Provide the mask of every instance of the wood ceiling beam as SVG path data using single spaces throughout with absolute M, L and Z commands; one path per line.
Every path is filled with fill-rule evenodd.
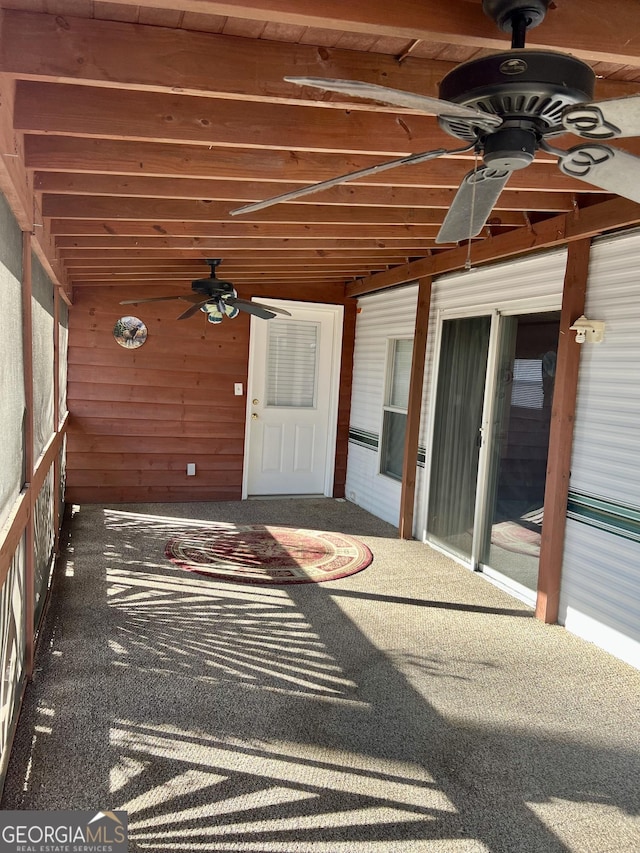
M 182 146 L 160 143 L 89 139 L 24 134 L 26 167 L 40 171 L 151 176 L 155 177 L 220 178 L 253 181 L 312 183 L 383 162 L 384 158 L 360 154 L 344 154 L 289 151 L 236 149 L 223 147 L 210 150 L 193 146 Z M 473 165 L 462 157 L 443 157 L 423 164 L 399 167 L 377 176 L 381 185 L 457 188 L 462 177 Z M 509 183 L 510 189 L 539 191 L 542 186 L 547 191 L 597 193 L 598 189 L 565 175 L 553 164 L 536 162 L 526 168 L 513 173 Z
M 246 102 L 186 96 L 23 81 L 18 80 L 16 87 L 14 126 L 19 130 L 63 135 L 121 140 L 188 143 L 193 145 L 318 151 L 356 152 L 392 158 L 420 151 L 442 148 L 460 148 L 464 144 L 444 132 L 433 116 L 403 114 L 400 120 L 396 114 L 345 110 L 327 110 L 320 107 L 253 103 L 248 111 Z
M 325 283 L 329 285 L 343 285 L 349 281 L 355 280 L 357 277 L 341 274 L 333 274 L 325 272 L 312 272 L 302 276 L 297 272 L 284 272 L 274 271 L 268 274 L 255 271 L 237 271 L 228 276 L 234 279 L 233 284 L 256 285 L 267 283 L 276 284 L 287 281 L 305 286 L 315 283 Z M 114 282 L 113 277 L 105 277 L 101 279 L 79 279 L 73 281 L 73 287 L 96 286 L 123 287 L 128 288 L 130 294 L 132 282 L 128 280 L 121 282 Z M 135 280 L 135 286 L 143 288 L 147 287 L 158 288 L 168 286 L 175 288 L 180 288 L 180 280 L 155 277 L 146 280 Z M 186 285 L 185 292 L 190 292 L 189 282 L 182 282 Z
M 318 106 L 299 106 L 253 103 L 249 112 L 245 102 L 133 91 L 111 90 L 85 86 L 61 85 L 17 80 L 14 113 L 14 127 L 19 131 L 75 137 L 158 143 L 199 145 L 207 148 L 282 149 L 300 151 L 363 154 L 389 159 L 427 150 L 460 148 L 465 144 L 443 131 L 434 117 L 397 110 L 393 113 L 374 113 L 355 110 L 327 110 Z M 637 139 L 623 139 L 623 147 L 630 152 L 640 154 L 640 144 Z M 554 141 L 555 145 L 569 147 L 576 142 L 576 137 L 568 134 Z M 536 157 L 537 162 L 555 163 L 556 157 L 540 150 Z M 471 152 L 461 157 L 472 160 L 475 155 Z
M 553 217 L 538 223 L 533 227 L 516 229 L 491 239 L 474 243 L 471 248 L 471 264 L 476 266 L 544 249 L 634 225 L 640 222 L 640 205 L 625 199 L 617 198 L 580 211 L 576 214 L 570 213 Z M 372 276 L 347 288 L 347 296 L 354 297 L 399 285 L 430 275 L 438 275 L 465 268 L 468 256 L 468 248 L 463 246 Z
M 328 259 L 314 258 L 307 260 L 289 259 L 272 264 L 259 258 L 247 259 L 241 257 L 225 256 L 225 268 L 267 270 L 275 266 L 279 269 L 301 272 L 308 269 L 319 270 L 343 270 L 348 271 L 352 269 L 377 270 L 390 266 L 385 259 L 378 260 L 370 259 Z M 182 266 L 160 262 L 151 259 L 143 266 L 131 266 L 124 264 L 117 266 L 100 264 L 95 262 L 91 265 L 83 265 L 79 266 L 67 265 L 67 269 L 70 274 L 77 274 L 81 272 L 89 277 L 104 277 L 106 273 L 115 276 L 141 276 L 156 275 L 163 272 L 169 277 L 191 275 L 195 278 L 202 273 L 209 273 L 209 268 L 203 259 Z
M 314 224 L 293 223 L 284 225 L 279 223 L 197 222 L 144 222 L 108 220 L 85 221 L 62 219 L 53 219 L 47 222 L 51 233 L 57 236 L 77 236 L 150 237 L 156 239 L 170 237 L 248 239 L 279 239 L 301 241 L 301 245 L 312 244 L 317 240 L 354 240 L 371 239 L 378 240 L 407 238 L 412 239 L 434 239 L 439 229 L 438 225 L 397 225 L 393 226 L 375 225 L 346 226 L 334 223 Z
M 53 282 L 60 287 L 64 300 L 69 303 L 68 286 L 63 268 L 55 257 L 54 245 L 49 235 L 43 228 L 37 227 L 42 221 L 40 211 L 40 200 L 34 195 L 31 178 L 25 168 L 22 134 L 15 133 L 12 122 L 15 88 L 12 81 L 0 75 L 0 190 L 10 206 L 19 227 L 24 232 L 31 233 L 31 246 L 43 267 Z
M 122 5 L 171 9 L 304 26 L 411 40 L 417 39 L 501 50 L 509 49 L 509 40 L 482 11 L 481 4 L 464 0 L 397 0 L 392 5 L 385 0 L 323 0 L 322 4 L 302 4 L 297 0 L 264 0 L 251 2 L 203 0 L 121 0 Z M 617 0 L 607 5 L 605 14 L 601 0 L 571 0 L 553 5 L 543 24 L 529 32 L 527 45 L 564 51 L 585 59 L 638 66 L 640 62 L 640 5 L 634 0 Z
M 190 267 L 210 256 L 205 254 L 200 250 L 198 254 L 189 254 L 183 250 L 156 250 L 147 250 L 134 256 L 133 253 L 117 252 L 106 253 L 98 250 L 60 250 L 59 255 L 60 259 L 65 261 L 66 268 L 95 267 L 102 269 L 135 268 L 158 264 L 180 268 Z M 421 257 L 428 252 L 404 252 L 400 250 L 372 250 L 368 252 L 360 250 L 349 253 L 345 251 L 327 252 L 315 250 L 292 250 L 287 253 L 238 250 L 224 250 L 224 259 L 240 258 L 246 263 L 261 263 L 265 265 L 305 261 L 313 263 L 317 260 L 341 259 L 346 262 L 362 262 L 371 261 L 388 263 L 398 263 L 407 262 L 409 257 Z
M 283 80 L 289 75 L 358 79 L 436 96 L 438 82 L 456 63 L 409 58 L 401 64 L 392 56 L 376 53 L 294 44 L 135 24 L 8 10 L 1 13 L 0 42 L 0 71 L 25 79 L 55 82 L 83 82 L 110 88 L 123 88 L 271 102 L 310 104 L 320 101 L 327 107 L 343 108 L 348 101 L 344 96 L 305 89 Z M 389 107 L 360 101 L 357 109 L 389 111 Z
M 199 252 L 202 257 L 209 257 L 217 251 L 250 252 L 267 252 L 286 255 L 298 253 L 305 257 L 314 252 L 324 255 L 336 255 L 353 253 L 400 252 L 418 255 L 433 245 L 433 240 L 405 237 L 384 240 L 366 239 L 361 240 L 308 238 L 301 239 L 277 238 L 259 238 L 251 240 L 216 238 L 182 237 L 66 237 L 56 237 L 56 251 L 59 257 L 78 256 L 97 253 L 101 256 L 124 254 L 128 257 L 146 257 L 148 252 L 155 256 L 165 255 L 169 253 L 184 253 L 185 258 Z
M 55 82 L 80 82 L 115 88 L 128 88 L 240 99 L 308 104 L 320 101 L 324 106 L 342 108 L 349 102 L 353 109 L 393 111 L 388 107 L 367 102 L 352 103 L 343 96 L 306 89 L 285 82 L 284 77 L 290 74 L 361 80 L 433 96 L 438 96 L 438 82 L 456 63 L 410 57 L 401 63 L 390 55 L 284 43 L 136 24 L 43 14 L 4 9 L 1 13 L 0 34 L 0 71 L 26 79 Z M 637 85 L 623 81 L 597 80 L 597 98 L 617 97 L 637 91 Z M 573 21 L 559 47 L 574 53 L 568 41 L 575 29 Z M 559 11 L 555 10 L 543 25 L 548 29 Z M 506 48 L 504 37 L 498 35 L 497 50 Z M 529 39 L 532 45 L 536 32 L 530 32 Z
M 44 216 L 60 219 L 101 220 L 120 219 L 134 221 L 225 222 L 229 220 L 229 205 L 224 203 L 192 200 L 148 199 L 136 199 L 105 197 L 88 198 L 83 196 L 45 195 L 42 201 L 42 212 Z M 390 208 L 308 205 L 303 208 L 297 205 L 281 204 L 243 218 L 244 222 L 298 223 L 302 221 L 309 223 L 370 224 L 392 225 L 397 224 L 441 224 L 446 213 L 441 209 L 419 208 Z M 495 223 L 505 226 L 519 226 L 524 222 L 520 212 L 501 211 L 491 218 Z
M 296 189 L 300 184 L 258 183 L 254 182 L 173 178 L 155 178 L 139 176 L 101 175 L 84 173 L 76 174 L 61 172 L 35 172 L 33 181 L 35 190 L 47 193 L 77 195 L 211 200 L 245 202 L 256 201 Z M 449 208 L 455 195 L 455 189 L 384 186 L 367 186 L 360 182 L 335 187 L 298 200 L 296 204 L 350 205 L 359 206 Z M 495 210 L 566 211 L 573 209 L 574 194 L 569 193 L 507 189 L 501 192 Z
M 340 95 L 301 88 L 284 80 L 287 75 L 331 77 L 341 79 L 360 80 L 437 97 L 439 81 L 456 63 L 410 57 L 400 64 L 395 57 L 376 53 L 284 43 L 136 24 L 24 12 L 5 9 L 0 12 L 0 71 L 25 79 L 54 82 L 81 83 L 120 89 L 125 88 L 249 100 L 306 104 L 321 102 L 324 106 L 390 112 L 390 107 L 365 101 L 354 102 Z M 638 91 L 638 84 L 614 80 L 597 80 L 596 96 L 601 99 L 618 97 Z

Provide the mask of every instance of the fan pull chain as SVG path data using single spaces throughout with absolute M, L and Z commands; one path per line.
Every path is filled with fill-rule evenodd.
M 479 161 L 477 147 L 474 150 L 474 166 L 472 176 L 472 190 L 471 209 L 469 227 L 468 243 L 467 248 L 467 256 L 465 262 L 464 269 L 468 271 L 471 270 L 471 252 L 473 225 L 475 213 L 476 187 L 477 179 L 478 161 Z

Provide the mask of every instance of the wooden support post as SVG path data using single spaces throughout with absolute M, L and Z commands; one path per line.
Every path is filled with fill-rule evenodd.
M 417 305 L 413 346 L 403 464 L 399 527 L 400 539 L 413 539 L 413 521 L 416 479 L 416 471 L 419 437 L 425 359 L 429 320 L 432 285 L 432 277 L 424 277 L 419 280 Z
M 536 617 L 550 624 L 557 622 L 558 614 L 571 459 L 581 345 L 575 342 L 575 333 L 568 329 L 584 311 L 590 252 L 590 238 L 569 244 L 563 294 L 558 352 L 549 441 L 536 611 Z
M 60 349 L 59 345 L 60 333 L 60 295 L 59 288 L 54 286 L 53 356 L 53 431 L 56 435 L 60 428 Z M 59 546 L 59 532 L 61 511 L 60 490 L 61 471 L 60 452 L 55 456 L 54 465 L 53 502 L 53 520 L 54 536 L 53 553 L 57 554 Z
M 34 450 L 33 362 L 32 286 L 31 233 L 23 230 L 22 275 L 23 341 L 23 360 L 25 403 L 24 438 L 25 487 L 28 506 L 28 516 L 25 529 L 25 600 L 24 604 L 25 622 L 25 669 L 27 678 L 31 678 L 33 670 L 34 648 L 35 569 L 35 533 L 34 524 L 35 504 L 37 495 L 33 487 L 33 480 L 35 467 Z

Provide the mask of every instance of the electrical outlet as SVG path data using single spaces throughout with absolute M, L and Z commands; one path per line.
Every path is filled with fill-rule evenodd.
M 187 462 L 186 472 L 187 476 L 195 476 L 196 472 L 196 464 L 192 462 L 188 463 Z

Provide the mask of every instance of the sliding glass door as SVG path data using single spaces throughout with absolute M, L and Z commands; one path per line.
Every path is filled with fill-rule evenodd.
M 446 320 L 442 323 L 433 444 L 431 460 L 430 494 L 427 529 L 431 538 L 459 556 L 471 559 L 482 429 L 482 424 L 491 322 L 490 316 Z
M 442 320 L 433 433 L 427 527 L 428 539 L 469 562 L 471 566 L 503 580 L 526 597 L 536 590 L 542 523 L 549 434 L 560 312 L 506 315 L 494 314 Z

